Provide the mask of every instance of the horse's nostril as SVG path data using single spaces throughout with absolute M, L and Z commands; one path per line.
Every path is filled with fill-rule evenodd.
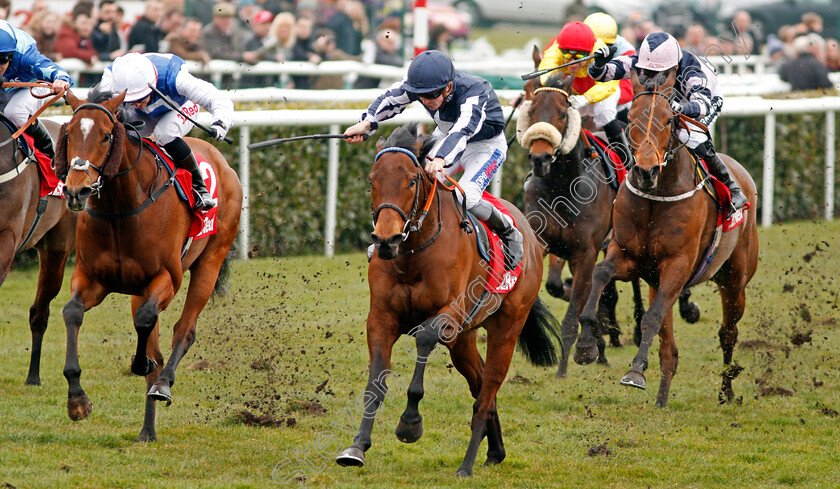
M 403 238 L 402 234 L 398 234 L 391 237 L 387 240 L 387 244 L 391 247 L 396 248 L 402 242 Z
M 92 193 L 92 189 L 89 187 L 83 187 L 78 193 L 78 197 L 83 200 L 87 199 Z

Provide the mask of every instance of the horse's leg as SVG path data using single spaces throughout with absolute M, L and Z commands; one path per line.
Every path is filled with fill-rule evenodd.
M 573 274 L 572 288 L 569 306 L 561 324 L 561 337 L 563 349 L 563 354 L 556 373 L 556 377 L 565 378 L 567 373 L 568 353 L 572 351 L 572 347 L 578 338 L 578 319 L 584 306 L 591 287 L 592 272 L 597 255 L 597 249 L 586 248 L 578 250 L 571 258 L 569 264 Z M 600 340 L 602 348 L 604 342 L 602 337 Z M 580 364 L 576 354 L 575 361 Z
M 687 323 L 692 324 L 697 323 L 700 318 L 701 311 L 698 304 L 690 301 L 691 292 L 690 289 L 684 289 L 679 297 L 679 311 L 680 315 Z
M 423 383 L 426 364 L 430 361 L 430 355 L 435 346 L 441 338 L 442 330 L 439 326 L 439 315 L 416 327 L 413 332 L 416 340 L 415 370 L 410 384 L 407 391 L 407 403 L 395 431 L 397 438 L 404 443 L 414 443 L 423 435 L 422 417 L 419 413 L 419 403 L 424 395 L 424 387 Z
M 473 406 L 473 414 L 471 422 L 471 438 L 463 461 L 455 475 L 462 477 L 472 476 L 474 463 L 482 440 L 486 436 L 498 437 L 498 446 L 493 446 L 488 439 L 488 462 L 492 464 L 490 456 L 503 458 L 504 452 L 501 443 L 501 431 L 496 404 L 496 395 L 507 374 L 518 336 L 526 317 L 517 318 L 501 311 L 486 321 L 485 326 L 488 332 L 487 355 L 487 362 L 484 367 L 484 373 L 478 396 Z M 517 328 L 516 319 L 521 323 Z M 496 445 L 496 439 L 491 442 Z M 497 452 L 501 447 L 501 453 Z
M 690 275 L 690 268 L 685 257 L 679 256 L 667 259 L 660 263 L 659 270 L 660 283 L 657 290 L 651 289 L 651 299 L 650 306 L 643 318 L 641 328 L 642 334 L 641 343 L 639 349 L 632 362 L 630 369 L 621 380 L 621 384 L 644 389 L 646 385 L 644 373 L 648 365 L 648 353 L 654 337 L 659 333 L 666 315 L 676 303 L 681 292 Z
M 369 369 L 369 378 L 366 389 L 363 394 L 364 402 L 364 410 L 359 430 L 353 441 L 352 445 L 341 452 L 336 458 L 336 462 L 342 466 L 364 466 L 365 452 L 371 447 L 371 434 L 376 415 L 387 393 L 388 389 L 386 382 L 388 375 L 398 379 L 390 369 L 391 352 L 394 344 L 399 336 L 398 325 L 396 318 L 387 317 L 384 312 L 378 311 L 372 307 L 367 320 L 367 336 L 370 362 Z
M 659 334 L 660 342 L 659 350 L 661 377 L 659 390 L 657 395 L 656 404 L 657 407 L 666 407 L 668 403 L 670 386 L 673 377 L 676 373 L 678 364 L 678 350 L 675 341 L 673 327 L 673 308 L 670 308 L 664 316 Z
M 454 367 L 466 378 L 472 397 L 477 400 L 482 385 L 484 372 L 484 362 L 477 349 L 475 339 L 475 329 L 460 334 L 456 343 L 451 350 L 451 356 Z M 487 421 L 487 438 L 488 442 L 487 459 L 484 466 L 500 464 L 506 458 L 498 413 Z
M 68 382 L 69 387 L 67 408 L 70 419 L 76 421 L 86 418 L 92 410 L 92 405 L 87 395 L 80 385 L 81 370 L 78 357 L 78 335 L 83 320 L 84 312 L 97 305 L 105 298 L 107 292 L 102 285 L 89 279 L 87 275 L 81 270 L 82 265 L 77 261 L 76 269 L 71 280 L 71 298 L 63 308 L 63 315 L 66 327 L 67 340 L 66 347 L 66 358 L 63 373 Z
M 549 294 L 564 301 L 569 301 L 570 297 L 570 288 L 565 282 L 562 277 L 562 271 L 565 261 L 552 254 L 549 254 L 548 276 L 546 282 L 546 289 Z
M 632 285 L 634 305 L 634 319 L 635 323 L 634 330 L 634 344 L 638 347 L 641 342 L 641 324 L 645 311 L 644 305 L 640 288 L 640 282 L 638 278 L 635 278 L 631 281 Z
M 172 350 L 168 360 L 155 381 L 148 391 L 148 396 L 157 401 L 164 401 L 169 405 L 172 400 L 171 388 L 175 381 L 175 372 L 181 360 L 195 341 L 197 318 L 207 303 L 213 291 L 221 265 L 226 255 L 225 247 L 219 247 L 213 252 L 207 249 L 203 253 L 190 268 L 191 276 L 183 310 L 173 329 Z
M 145 356 L 153 360 L 156 364 L 156 368 L 151 372 L 145 376 L 146 384 L 146 393 L 157 379 L 160 366 L 163 365 L 163 358 L 159 346 L 159 319 L 155 324 L 151 332 L 148 337 Z M 143 426 L 139 435 L 134 441 L 137 442 L 148 442 L 156 440 L 155 422 L 156 414 L 156 404 L 154 399 L 146 396 L 144 412 L 144 419 Z M 132 308 L 132 315 L 136 318 L 137 309 L 143 304 L 144 298 L 137 296 L 133 296 L 131 304 Z
M 626 257 L 625 253 L 613 239 L 608 246 L 606 258 L 595 266 L 592 275 L 591 289 L 587 300 L 579 319 L 581 327 L 575 354 L 575 361 L 580 364 L 590 364 L 598 359 L 598 351 L 595 332 L 597 317 L 596 315 L 599 301 L 605 287 L 614 279 L 623 280 L 628 280 L 635 271 L 635 262 Z
M 11 268 L 15 255 L 14 251 L 16 248 L 15 235 L 11 228 L 0 230 L 0 250 L 4 250 L 0 255 L 0 285 L 3 284 Z
M 132 359 L 131 370 L 135 375 L 146 376 L 158 369 L 159 365 L 152 359 L 147 356 L 148 340 L 158 322 L 159 313 L 167 307 L 174 296 L 176 287 L 168 270 L 165 269 L 151 280 L 145 291 L 144 297 L 132 297 L 132 306 L 134 313 L 134 324 L 138 337 L 136 352 Z
M 30 309 L 30 327 L 32 338 L 32 349 L 28 375 L 25 384 L 30 385 L 40 385 L 40 361 L 43 338 L 48 325 L 50 303 L 58 294 L 61 288 L 64 274 L 64 266 L 71 251 L 64 249 L 53 250 L 46 247 L 39 247 L 39 276 L 35 299 Z
M 609 335 L 610 341 L 610 346 L 617 347 L 622 347 L 620 336 L 621 330 L 616 317 L 616 308 L 619 300 L 615 279 L 607 285 L 602 294 L 598 312 L 598 322 L 602 335 L 605 331 Z M 599 342 L 599 354 L 601 354 L 600 346 Z M 607 360 L 603 357 L 605 364 Z M 599 362 L 602 360 L 599 355 Z
M 722 375 L 722 384 L 719 398 L 724 402 L 732 402 L 734 398 L 734 392 L 732 388 L 732 380 L 736 378 L 742 369 L 737 366 L 732 366 L 732 358 L 738 335 L 737 324 L 744 312 L 746 295 L 744 285 L 736 283 L 718 286 L 721 295 L 723 314 L 723 319 L 719 334 L 720 343 L 723 353 L 723 361 L 725 369 Z

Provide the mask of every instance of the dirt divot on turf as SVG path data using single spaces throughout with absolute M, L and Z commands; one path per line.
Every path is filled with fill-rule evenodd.
M 268 414 L 262 415 L 257 415 L 247 410 L 236 411 L 237 421 L 248 426 L 259 426 L 276 428 L 284 425 L 290 428 L 296 427 L 297 422 L 294 417 L 276 417 Z
M 587 452 L 587 456 L 591 457 L 600 456 L 598 455 L 608 456 L 612 456 L 612 451 L 608 449 L 606 441 L 605 443 L 595 446 L 589 448 Z

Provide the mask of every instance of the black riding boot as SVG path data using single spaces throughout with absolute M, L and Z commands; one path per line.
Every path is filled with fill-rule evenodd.
M 618 120 L 614 120 L 603 126 L 611 149 L 617 153 L 626 170 L 630 170 L 633 160 L 630 146 L 625 133 L 623 124 Z
M 196 159 L 191 149 L 183 139 L 178 138 L 163 146 L 163 147 L 172 158 L 178 168 L 184 169 L 190 172 L 192 176 L 192 184 L 195 200 L 194 211 L 206 211 L 217 206 L 216 202 L 207 190 Z
M 496 208 L 490 204 L 483 200 L 490 208 L 490 214 L 488 218 L 484 220 L 492 230 L 496 232 L 502 240 L 505 246 L 505 268 L 508 270 L 514 270 L 524 256 L 523 243 L 523 237 L 519 230 L 515 227 L 510 219 L 505 216 Z
M 719 181 L 728 187 L 731 194 L 731 208 L 727 210 L 724 219 L 728 217 L 746 204 L 747 199 L 737 182 L 731 176 L 728 168 L 722 160 L 716 153 L 710 141 L 706 141 L 695 148 L 696 153 L 705 160 L 710 171 Z
M 38 119 L 35 122 L 25 129 L 25 133 L 34 138 L 34 146 L 52 160 L 55 155 L 54 153 L 53 142 L 48 132 L 42 123 Z

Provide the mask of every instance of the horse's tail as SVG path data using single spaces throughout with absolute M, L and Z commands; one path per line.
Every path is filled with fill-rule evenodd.
M 229 281 L 231 270 L 230 263 L 232 259 L 232 253 L 229 252 L 221 264 L 218 275 L 211 297 L 219 296 L 224 297 L 229 292 Z
M 558 362 L 553 336 L 562 347 L 562 343 L 558 332 L 560 328 L 559 321 L 555 318 L 542 300 L 538 296 L 530 311 L 518 340 L 518 346 L 529 362 L 537 366 L 553 366 Z

